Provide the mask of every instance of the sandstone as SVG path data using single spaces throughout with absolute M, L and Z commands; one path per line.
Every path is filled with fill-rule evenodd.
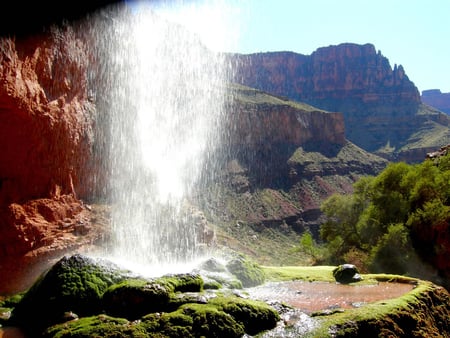
M 32 256 L 44 249 L 49 252 L 59 252 L 77 245 L 73 232 L 85 235 L 87 231 L 73 226 L 89 221 L 89 211 L 81 199 L 92 195 L 94 170 L 92 166 L 93 150 L 93 117 L 94 107 L 88 98 L 88 59 L 86 46 L 72 27 L 50 27 L 47 32 L 19 38 L 0 37 L 0 142 L 2 151 L 0 157 L 0 267 L 3 272 L 9 271 L 14 280 L 11 261 L 27 261 L 30 265 Z M 79 245 L 86 242 L 80 240 Z
M 242 55 L 238 54 L 228 56 L 237 69 L 234 80 L 238 83 L 265 91 L 275 95 L 287 97 L 292 100 L 307 103 L 318 108 L 333 112 L 343 113 L 345 124 L 345 137 L 367 151 L 373 152 L 395 161 L 397 156 L 407 159 L 409 154 L 416 156 L 412 160 L 422 159 L 428 150 L 419 145 L 417 155 L 403 151 L 404 146 L 413 141 L 416 131 L 430 129 L 430 134 L 436 133 L 429 121 L 435 121 L 440 127 L 448 129 L 449 121 L 448 117 L 428 109 L 422 105 L 419 93 L 415 85 L 407 76 L 404 68 L 400 65 L 391 66 L 387 58 L 371 44 L 362 45 L 349 43 L 319 48 L 309 56 L 290 52 L 273 52 Z M 442 139 L 434 139 L 432 144 L 426 144 L 425 148 L 441 146 L 447 142 L 448 135 Z M 430 138 L 426 136 L 419 137 L 430 142 Z

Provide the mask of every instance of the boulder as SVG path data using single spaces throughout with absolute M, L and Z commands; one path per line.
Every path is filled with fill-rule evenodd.
M 335 279 L 338 283 L 347 284 L 360 281 L 362 280 L 362 278 L 358 270 L 355 265 L 351 264 L 343 264 L 336 267 L 333 271 L 333 275 Z

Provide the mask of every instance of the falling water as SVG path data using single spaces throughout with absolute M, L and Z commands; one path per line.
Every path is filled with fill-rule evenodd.
M 106 143 L 104 153 L 108 154 L 108 168 L 110 179 L 110 197 L 112 204 L 112 233 L 106 254 L 113 259 L 128 260 L 140 265 L 162 266 L 192 261 L 200 254 L 198 239 L 199 234 L 193 218 L 190 198 L 202 175 L 213 174 L 212 168 L 205 168 L 219 141 L 217 132 L 222 118 L 227 74 L 222 57 L 208 49 L 198 36 L 182 25 L 167 21 L 151 8 L 127 8 L 100 13 L 95 31 L 102 31 L 96 38 L 101 47 L 97 56 L 101 89 L 96 100 L 100 111 L 104 116 L 100 118 L 102 126 L 109 126 L 104 136 Z M 198 16 L 194 20 L 210 19 L 198 10 Z

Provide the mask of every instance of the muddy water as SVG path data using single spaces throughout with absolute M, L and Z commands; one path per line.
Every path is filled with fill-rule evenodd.
M 347 285 L 334 283 L 316 282 L 306 282 L 294 281 L 292 282 L 284 282 L 268 283 L 261 286 L 248 289 L 249 297 L 267 301 L 279 301 L 292 306 L 307 313 L 324 310 L 339 308 L 345 309 L 363 306 L 365 304 L 386 299 L 396 298 L 408 292 L 413 289 L 414 285 L 405 283 L 380 282 L 373 285 Z

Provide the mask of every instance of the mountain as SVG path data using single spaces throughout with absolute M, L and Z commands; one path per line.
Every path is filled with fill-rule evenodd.
M 450 93 L 443 93 L 438 89 L 429 89 L 431 90 L 426 90 L 422 91 L 422 95 L 421 96 L 422 102 L 436 108 L 441 111 L 446 113 L 450 115 Z
M 344 116 L 346 138 L 365 150 L 379 154 L 391 160 L 421 161 L 431 149 L 437 148 L 450 142 L 449 117 L 435 109 L 422 104 L 419 93 L 413 82 L 409 79 L 402 65 L 391 67 L 387 58 L 371 44 L 364 45 L 346 43 L 338 45 L 320 48 L 310 55 L 304 55 L 291 52 L 274 52 L 243 55 L 235 54 L 229 56 L 236 69 L 234 80 L 239 83 L 299 102 L 303 102 L 328 111 L 341 112 Z

